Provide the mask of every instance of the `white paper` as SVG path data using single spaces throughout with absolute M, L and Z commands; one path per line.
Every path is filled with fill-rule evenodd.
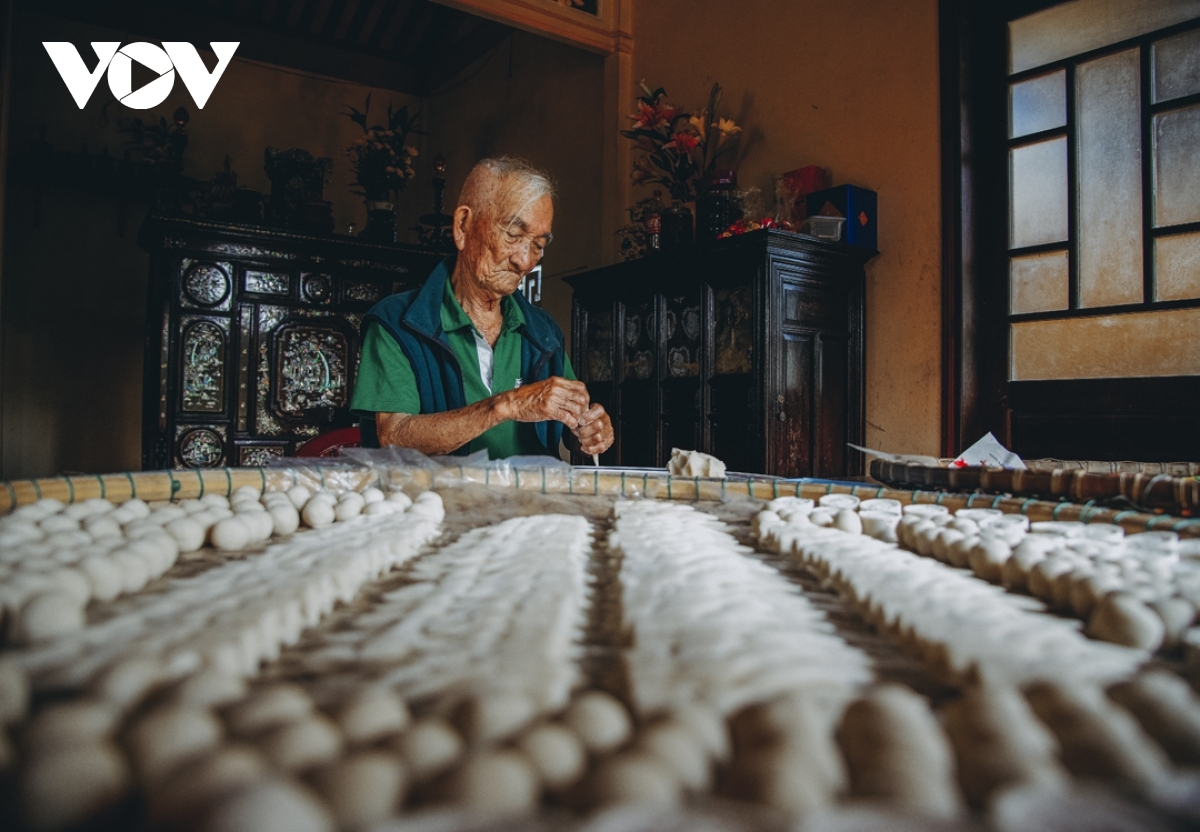
M 924 455 L 900 454 L 894 454 L 864 447 L 850 443 L 846 443 L 849 447 L 869 455 L 888 461 L 897 463 L 914 464 L 936 467 L 941 467 L 941 463 L 937 458 Z
M 1018 455 L 1008 450 L 996 440 L 993 434 L 989 432 L 965 451 L 950 464 L 954 467 L 978 466 L 997 467 L 1015 470 L 1025 470 L 1026 466 Z

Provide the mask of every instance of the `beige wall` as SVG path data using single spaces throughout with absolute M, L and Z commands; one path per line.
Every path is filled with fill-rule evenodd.
M 940 350 L 939 90 L 936 0 L 855 0 L 836 4 L 823 0 L 739 0 L 643 0 L 634 3 L 634 77 L 667 89 L 673 103 L 699 109 L 714 79 L 724 87 L 723 113 L 745 126 L 738 182 L 773 194 L 773 175 L 811 163 L 831 169 L 834 183 L 859 185 L 879 192 L 880 255 L 867 266 L 867 446 L 894 452 L 939 454 Z M 634 200 L 646 191 L 634 188 Z
M 559 276 L 602 265 L 600 160 L 604 142 L 611 140 L 603 124 L 604 64 L 601 56 L 518 30 L 509 41 L 462 73 L 461 78 L 426 99 L 430 130 L 425 146 L 447 157 L 447 202 L 452 205 L 468 169 L 481 157 L 508 155 L 524 158 L 553 175 L 558 192 L 553 239 L 543 263 L 545 275 L 542 304 L 570 337 L 571 291 Z

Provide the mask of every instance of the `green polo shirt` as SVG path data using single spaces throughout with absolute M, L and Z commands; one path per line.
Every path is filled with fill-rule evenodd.
M 454 295 L 450 281 L 446 281 L 441 308 L 441 326 L 462 372 L 465 399 L 469 405 L 495 394 L 514 389 L 521 372 L 522 327 L 527 323 L 519 306 L 510 295 L 501 301 L 503 326 L 493 350 L 493 374 L 492 392 L 488 391 L 481 374 L 474 326 Z M 399 345 L 377 322 L 370 322 L 365 333 L 361 358 L 350 408 L 362 417 L 371 418 L 378 412 L 420 414 L 420 402 L 414 370 Z M 492 428 L 468 444 L 469 453 L 487 449 L 490 460 L 541 453 L 533 423 L 509 421 Z M 564 377 L 574 380 L 575 374 L 568 358 L 564 354 Z

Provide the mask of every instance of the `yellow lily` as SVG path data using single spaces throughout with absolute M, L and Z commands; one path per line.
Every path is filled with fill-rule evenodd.
M 741 132 L 741 127 L 737 126 L 735 122 L 731 119 L 720 118 L 713 126 L 717 127 L 723 139 Z

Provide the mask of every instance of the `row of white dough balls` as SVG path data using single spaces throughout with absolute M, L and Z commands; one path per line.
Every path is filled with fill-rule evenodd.
M 250 487 L 238 488 L 229 499 L 219 495 L 152 506 L 136 498 L 117 506 L 99 497 L 69 506 L 50 498 L 20 508 L 0 521 L 0 535 L 9 545 L 0 547 L 0 597 L 7 641 L 33 642 L 76 631 L 84 626 L 84 610 L 89 600 L 110 601 L 119 596 L 138 592 L 170 569 L 180 554 L 200 550 L 208 540 L 216 549 L 236 552 L 297 531 L 302 521 L 311 528 L 321 528 L 362 514 L 375 515 L 402 512 L 413 501 L 400 491 L 387 495 L 377 488 L 345 492 L 339 496 L 323 491 L 314 494 L 302 485 L 285 492 L 262 492 Z

